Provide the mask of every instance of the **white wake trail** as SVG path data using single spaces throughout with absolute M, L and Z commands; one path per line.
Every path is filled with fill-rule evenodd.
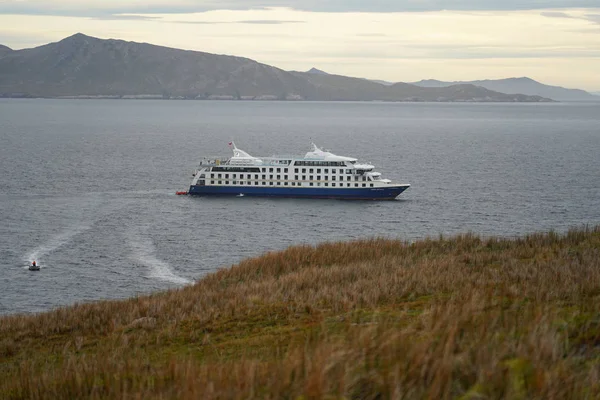
M 70 229 L 60 234 L 50 238 L 46 243 L 34 249 L 24 256 L 23 261 L 28 264 L 35 260 L 40 267 L 43 268 L 42 261 L 45 256 L 55 251 L 61 247 L 67 244 L 76 236 L 89 229 L 89 226 L 79 226 Z
M 176 275 L 169 264 L 159 259 L 154 255 L 155 251 L 155 247 L 154 246 L 149 238 L 143 238 L 135 234 L 129 234 L 130 244 L 133 251 L 132 258 L 134 262 L 141 264 L 150 268 L 150 272 L 149 277 L 166 281 L 173 283 L 182 285 L 191 283 L 191 281 L 183 277 Z

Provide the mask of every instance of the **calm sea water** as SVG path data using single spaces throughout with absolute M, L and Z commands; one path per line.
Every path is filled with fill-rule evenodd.
M 72 303 L 111 298 L 121 298 L 187 284 L 216 269 L 232 265 L 241 259 L 296 244 L 380 236 L 411 239 L 470 231 L 484 235 L 512 236 L 542 230 L 566 231 L 569 227 L 600 224 L 600 103 L 514 104 L 333 103 L 264 102 L 0 100 L 0 313 L 37 312 Z M 304 154 L 313 142 L 338 154 L 351 156 L 373 163 L 385 178 L 413 184 L 397 201 L 386 202 L 237 198 L 193 198 L 173 195 L 176 190 L 187 190 L 194 168 L 203 155 L 229 155 L 228 142 L 233 139 L 239 147 L 254 155 Z M 35 258 L 42 267 L 41 272 L 29 272 L 26 265 Z

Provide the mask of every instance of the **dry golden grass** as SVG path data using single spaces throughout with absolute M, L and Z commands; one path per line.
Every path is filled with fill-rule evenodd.
M 293 247 L 281 252 L 267 254 L 213 274 L 188 288 L 122 301 L 109 301 L 73 306 L 34 316 L 17 315 L 0 318 L 0 399 L 68 399 L 79 398 L 138 399 L 287 398 L 420 399 L 526 399 L 600 399 L 600 227 L 573 230 L 563 235 L 552 233 L 531 235 L 520 239 L 482 239 L 472 234 L 407 243 L 383 239 Z

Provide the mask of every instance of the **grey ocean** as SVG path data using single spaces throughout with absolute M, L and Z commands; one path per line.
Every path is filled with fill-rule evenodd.
M 187 284 L 216 269 L 232 265 L 241 259 L 298 243 L 313 243 L 379 236 L 411 239 L 470 231 L 483 235 L 513 236 L 541 230 L 564 231 L 571 227 L 600 224 L 600 103 L 504 104 L 351 103 L 63 100 L 0 100 L 0 313 L 37 312 L 72 303 L 111 298 L 122 298 Z M 254 155 L 301 154 L 309 150 L 311 141 L 337 154 L 351 156 L 373 163 L 385 178 L 413 184 L 398 200 L 389 202 L 238 198 L 193 198 L 173 195 L 176 190 L 187 190 L 195 166 L 202 156 L 229 155 L 228 142 L 233 139 L 239 147 Z M 26 266 L 34 258 L 42 267 L 40 272 L 29 272 Z

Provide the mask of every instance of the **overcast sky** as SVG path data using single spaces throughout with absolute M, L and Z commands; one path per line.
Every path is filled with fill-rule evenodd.
M 528 76 L 545 83 L 596 91 L 600 89 L 600 0 L 220 0 L 0 0 L 0 43 L 15 49 L 32 47 L 58 40 L 78 32 L 102 38 L 117 38 L 222 54 L 243 56 L 288 70 L 307 70 L 313 66 L 331 73 L 404 82 L 433 78 L 443 80 L 493 79 L 517 76 Z

